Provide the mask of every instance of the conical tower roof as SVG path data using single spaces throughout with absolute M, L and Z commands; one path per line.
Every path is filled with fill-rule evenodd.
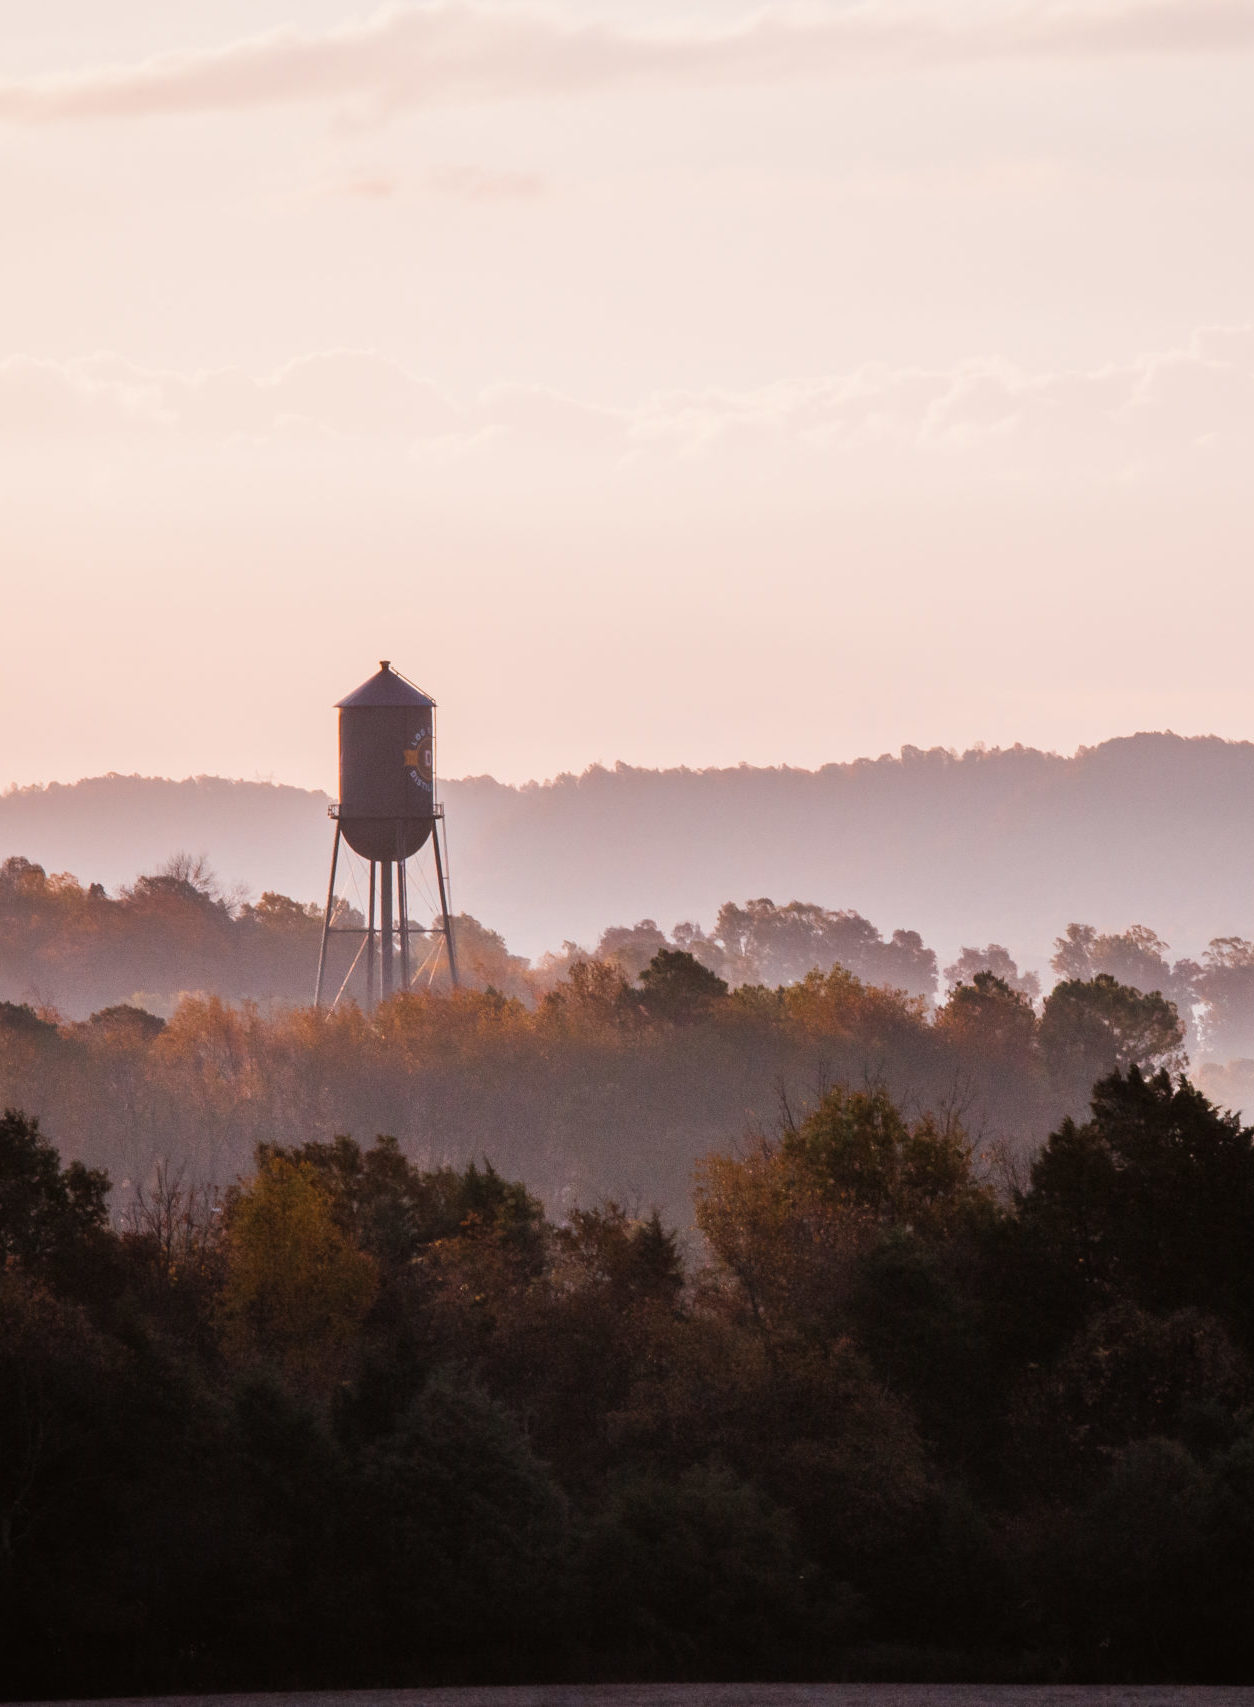
M 337 702 L 336 709 L 367 707 L 400 706 L 434 707 L 437 702 L 393 669 L 389 660 L 382 660 L 379 671 L 346 697 Z

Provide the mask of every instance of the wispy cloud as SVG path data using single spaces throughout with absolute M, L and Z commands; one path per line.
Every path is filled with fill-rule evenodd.
M 1254 439 L 1254 328 L 1200 330 L 1186 346 L 1091 370 L 1031 372 L 989 361 L 970 361 L 945 369 L 873 367 L 742 391 L 671 392 L 643 399 L 633 408 L 608 408 L 537 386 L 496 386 L 467 403 L 456 403 L 432 384 L 369 352 L 342 350 L 308 356 L 262 378 L 235 369 L 195 375 L 147 369 L 107 356 L 65 365 L 15 356 L 0 363 L 0 435 L 33 451 L 43 442 L 59 455 L 74 441 L 117 447 L 125 443 L 290 440 L 292 435 L 426 452 L 554 457 L 560 467 L 588 457 L 617 464 L 725 466 L 728 458 L 779 468 L 779 458 L 824 476 L 845 467 L 880 468 L 897 479 L 903 462 L 943 464 L 945 472 L 1047 480 L 1064 468 L 1106 479 L 1136 468 L 1159 468 L 1185 476 L 1194 464 L 1245 473 Z
M 644 31 L 527 5 L 480 4 L 473 0 L 432 0 L 429 4 L 396 6 L 319 35 L 287 29 L 242 40 L 214 51 L 167 55 L 138 63 L 33 79 L 0 81 L 0 119 L 30 122 L 240 110 L 300 102 L 353 101 L 382 112 L 452 103 L 593 92 L 640 84 L 686 86 L 777 82 L 875 67 L 924 67 L 1007 58 L 1061 58 L 1244 52 L 1254 48 L 1254 0 L 1023 0 L 994 9 L 927 11 L 878 0 L 839 9 L 783 6 L 762 10 L 731 26 Z
M 470 163 L 449 163 L 432 167 L 409 180 L 386 169 L 363 168 L 329 177 L 317 186 L 316 194 L 338 200 L 345 199 L 369 203 L 392 200 L 407 189 L 425 191 L 437 196 L 476 204 L 491 204 L 531 200 L 544 194 L 548 186 L 545 178 L 539 173 L 489 167 Z

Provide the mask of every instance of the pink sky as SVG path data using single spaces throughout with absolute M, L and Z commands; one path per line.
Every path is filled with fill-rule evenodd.
M 0 785 L 121 771 L 235 774 L 333 786 L 333 701 L 388 655 L 441 701 L 441 768 L 517 780 L 601 762 L 814 764 L 913 745 L 1028 742 L 1065 749 L 1143 727 L 1252 736 L 1254 304 L 1254 0 L 768 5 L 439 0 L 357 13 L 331 0 L 45 0 L 0 22 L 0 560 L 6 640 Z

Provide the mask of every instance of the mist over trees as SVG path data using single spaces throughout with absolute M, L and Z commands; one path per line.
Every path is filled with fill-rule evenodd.
M 168 1017 L 184 994 L 300 1006 L 308 1000 L 321 936 L 321 908 L 269 890 L 255 900 L 225 892 L 203 858 L 180 853 L 111 896 L 100 882 L 83 883 L 71 873 L 51 873 L 22 854 L 0 862 L 0 999 L 68 1018 L 85 1018 L 99 1009 L 126 1004 Z M 916 931 L 898 927 L 886 936 L 862 914 L 795 900 L 783 904 L 762 897 L 720 905 L 709 929 L 683 920 L 666 933 L 653 918 L 603 928 L 591 949 L 569 941 L 533 962 L 511 951 L 502 934 L 464 912 L 455 919 L 464 982 L 535 1006 L 579 963 L 596 961 L 635 981 L 659 951 L 688 953 L 731 987 L 794 985 L 815 971 L 845 970 L 868 986 L 897 991 L 931 1006 L 988 972 L 1030 1004 L 1040 1002 L 1042 983 L 1035 971 L 1021 970 L 1005 945 L 966 946 L 940 974 L 937 956 Z M 1174 1002 L 1191 1057 L 1235 1061 L 1254 1054 L 1254 943 L 1235 936 L 1213 937 L 1199 959 L 1171 959 L 1169 945 L 1151 928 L 1136 923 L 1119 933 L 1073 922 L 1055 942 L 1050 967 L 1059 983 L 1108 980 Z M 327 989 L 337 999 L 364 999 L 363 971 L 353 963 L 359 941 L 350 935 L 331 938 Z M 413 919 L 416 988 L 447 988 L 447 968 L 422 918 Z M 362 919 L 347 893 L 338 895 L 335 926 L 360 929 Z
M 619 765 L 514 788 L 485 777 L 445 781 L 455 904 L 499 929 L 514 950 L 535 959 L 568 938 L 592 946 L 608 924 L 642 919 L 699 921 L 708 931 L 727 898 L 803 899 L 914 930 L 950 965 L 965 942 L 1004 944 L 1017 961 L 1042 974 L 1056 933 L 1069 920 L 1093 921 L 1101 932 L 1148 920 L 1179 953 L 1197 958 L 1217 934 L 1253 938 L 1247 852 L 1254 839 L 1254 744 L 1144 733 L 1062 757 L 1025 748 L 961 753 L 915 750 L 821 768 L 647 771 Z M 227 888 L 281 892 L 304 902 L 324 896 L 331 837 L 324 795 L 265 783 L 108 777 L 0 795 L 0 855 L 22 854 L 52 871 L 74 871 L 116 893 L 182 849 L 204 854 Z
M 367 1022 L 353 1004 L 365 998 L 355 936 L 333 937 L 327 990 L 343 999 L 332 1017 L 307 1012 L 321 929 L 318 907 L 269 891 L 253 902 L 224 892 L 203 860 L 180 854 L 115 894 L 15 854 L 0 864 L 0 1095 L 55 1115 L 68 1151 L 131 1182 L 147 1178 L 158 1157 L 181 1157 L 202 1181 L 229 1181 L 258 1142 L 293 1138 L 298 1130 L 389 1130 L 426 1161 L 464 1164 L 487 1148 L 555 1204 L 593 1191 L 634 1200 L 646 1190 L 682 1221 L 691 1163 L 728 1131 L 771 1119 L 781 1093 L 800 1105 L 830 1079 L 883 1083 L 904 1105 L 959 1108 L 971 1133 L 1025 1157 L 1039 1132 L 1080 1107 L 1093 1080 L 1116 1067 L 1199 1064 L 1201 1082 L 1238 1107 L 1254 1096 L 1254 942 L 1215 937 L 1199 959 L 1172 958 L 1168 943 L 1143 924 L 1116 933 L 1073 922 L 1055 939 L 1049 991 L 999 943 L 968 944 L 945 969 L 915 930 L 882 931 L 856 911 L 760 898 L 720 905 L 709 928 L 683 921 L 665 932 L 652 917 L 603 929 L 591 949 L 570 942 L 534 963 L 512 952 L 502 935 L 465 913 L 455 919 L 465 990 L 455 996 L 436 954 L 384 1019 Z M 342 896 L 336 922 L 360 927 L 361 918 Z
M 947 1109 L 1006 1166 L 1025 1166 L 1041 1130 L 1082 1108 L 1093 1079 L 1118 1068 L 1185 1065 L 1188 1029 L 1172 999 L 1122 984 L 1107 972 L 1061 980 L 1038 1005 L 996 972 L 979 970 L 932 1003 L 936 959 L 906 931 L 888 940 L 858 916 L 761 901 L 722 909 L 715 935 L 680 931 L 669 941 L 649 922 L 604 933 L 597 956 L 570 949 L 532 969 L 483 926 L 459 920 L 469 986 L 455 993 L 444 980 L 396 997 L 369 1016 L 349 997 L 333 1011 L 188 993 L 157 1014 L 139 997 L 109 1001 L 79 1021 L 27 1002 L 0 1000 L 0 1101 L 39 1109 L 56 1127 L 68 1157 L 108 1170 L 124 1191 L 138 1189 L 171 1163 L 191 1182 L 223 1188 L 247 1163 L 256 1145 L 348 1131 L 390 1132 L 423 1165 L 463 1165 L 486 1152 L 555 1207 L 609 1194 L 630 1204 L 648 1198 L 683 1226 L 694 1161 L 733 1135 L 770 1124 L 782 1103 L 802 1109 L 831 1081 L 880 1085 L 906 1109 Z M 159 966 L 298 969 L 306 979 L 319 932 L 316 917 L 279 896 L 232 909 L 188 867 L 142 881 L 115 902 L 13 859 L 0 869 L 0 942 L 9 903 L 26 929 L 41 905 L 72 912 L 71 953 L 84 955 L 84 913 L 103 913 L 102 937 L 131 977 Z M 881 977 L 915 977 L 918 993 L 861 977 L 829 956 L 844 946 Z M 787 981 L 745 980 L 764 969 L 789 974 L 820 954 L 824 962 Z M 39 940 L 48 954 L 67 945 L 59 929 Z
M 0 995 L 84 1014 L 97 1006 L 118 1003 L 170 1009 L 184 990 L 258 1001 L 304 1002 L 321 938 L 322 908 L 268 890 L 255 902 L 225 894 L 204 859 L 180 853 L 111 897 L 100 883 L 81 884 L 71 873 L 50 873 L 23 855 L 11 855 L 0 866 Z M 689 952 L 734 984 L 794 982 L 816 968 L 825 972 L 838 964 L 869 982 L 930 1000 L 936 989 L 936 957 L 913 931 L 897 930 L 887 942 L 876 927 L 856 913 L 761 899 L 721 907 L 711 933 L 686 922 L 675 927 L 673 941 L 650 919 L 604 930 L 593 955 L 570 942 L 532 968 L 527 958 L 511 954 L 502 936 L 465 913 L 456 918 L 459 956 L 467 982 L 535 1002 L 574 963 L 594 957 L 634 979 L 661 949 Z M 354 965 L 357 943 L 331 937 L 328 989 L 364 997 Z M 339 894 L 332 920 L 338 931 L 360 928 L 363 915 Z M 423 958 L 432 945 L 415 940 L 416 983 L 424 983 Z M 448 975 L 432 953 L 428 983 Z

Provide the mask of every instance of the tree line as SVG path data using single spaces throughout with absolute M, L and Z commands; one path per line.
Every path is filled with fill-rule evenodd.
M 911 1676 L 1019 1679 L 1247 1681 L 1254 1661 L 1254 1297 L 1247 1260 L 1254 1215 L 1254 1131 L 1214 1107 L 1185 1078 L 1129 1066 L 1100 1080 L 1084 1118 L 1059 1122 L 1016 1187 L 993 1175 L 952 1111 L 905 1112 L 882 1087 L 836 1085 L 753 1141 L 711 1153 L 695 1172 L 696 1250 L 657 1215 L 607 1201 L 548 1214 L 532 1190 L 486 1162 L 424 1168 L 393 1139 L 314 1138 L 260 1143 L 248 1172 L 219 1194 L 163 1167 L 111 1222 L 108 1176 L 59 1154 L 37 1120 L 12 1108 L 0 1121 L 0 1622 L 8 1693 L 33 1696 L 574 1678 Z
M 203 860 L 180 854 L 114 895 L 14 854 L 0 864 L 0 998 L 78 1016 L 125 1003 L 168 1017 L 183 992 L 298 1006 L 309 1002 L 321 935 L 322 909 L 269 890 L 254 902 L 222 891 Z M 570 942 L 535 963 L 510 952 L 501 935 L 465 913 L 455 920 L 462 974 L 470 987 L 497 991 L 535 1007 L 581 962 L 603 961 L 633 981 L 660 949 L 687 951 L 732 987 L 796 983 L 811 972 L 843 968 L 868 985 L 900 991 L 934 1005 L 958 984 L 989 970 L 1034 1004 L 1042 996 L 1038 974 L 1020 969 L 1002 944 L 967 947 L 944 969 L 916 931 L 897 928 L 887 937 L 860 913 L 798 901 L 782 904 L 763 898 L 722 905 L 709 931 L 692 922 L 676 923 L 669 935 L 652 919 L 606 928 L 593 948 Z M 1103 974 L 1145 993 L 1157 992 L 1176 1004 L 1190 1050 L 1223 1060 L 1254 1056 L 1254 942 L 1237 936 L 1213 937 L 1201 959 L 1170 958 L 1169 945 L 1144 924 L 1113 933 L 1073 922 L 1055 942 L 1051 966 L 1057 981 L 1086 981 Z M 361 965 L 352 970 L 356 941 L 334 937 L 328 984 L 351 1000 L 363 997 Z M 346 895 L 337 897 L 336 923 L 351 930 L 364 922 Z M 445 988 L 448 968 L 436 963 L 418 979 L 421 988 Z
M 1186 1030 L 1171 1000 L 1098 975 L 1061 980 L 1038 1007 L 1006 978 L 984 970 L 957 984 L 942 1005 L 867 982 L 839 965 L 780 985 L 730 984 L 685 948 L 662 947 L 633 979 L 614 958 L 574 961 L 531 1003 L 494 987 L 401 994 L 369 1016 L 350 1001 L 332 1012 L 185 996 L 167 1021 L 132 1003 L 115 1004 L 72 1022 L 25 1004 L 0 1001 L 0 1104 L 39 1109 L 71 1158 L 111 1173 L 123 1198 L 150 1182 L 160 1162 L 173 1159 L 196 1183 L 223 1187 L 248 1166 L 257 1143 L 389 1131 L 424 1166 L 463 1165 L 485 1151 L 555 1208 L 602 1197 L 653 1202 L 678 1226 L 688 1225 L 691 1169 L 701 1155 L 775 1119 L 780 1103 L 803 1107 L 833 1082 L 880 1085 L 909 1111 L 943 1108 L 961 1117 L 976 1144 L 1012 1172 L 1025 1166 L 1045 1129 L 1084 1106 L 1090 1084 L 1115 1068 L 1184 1066 Z

